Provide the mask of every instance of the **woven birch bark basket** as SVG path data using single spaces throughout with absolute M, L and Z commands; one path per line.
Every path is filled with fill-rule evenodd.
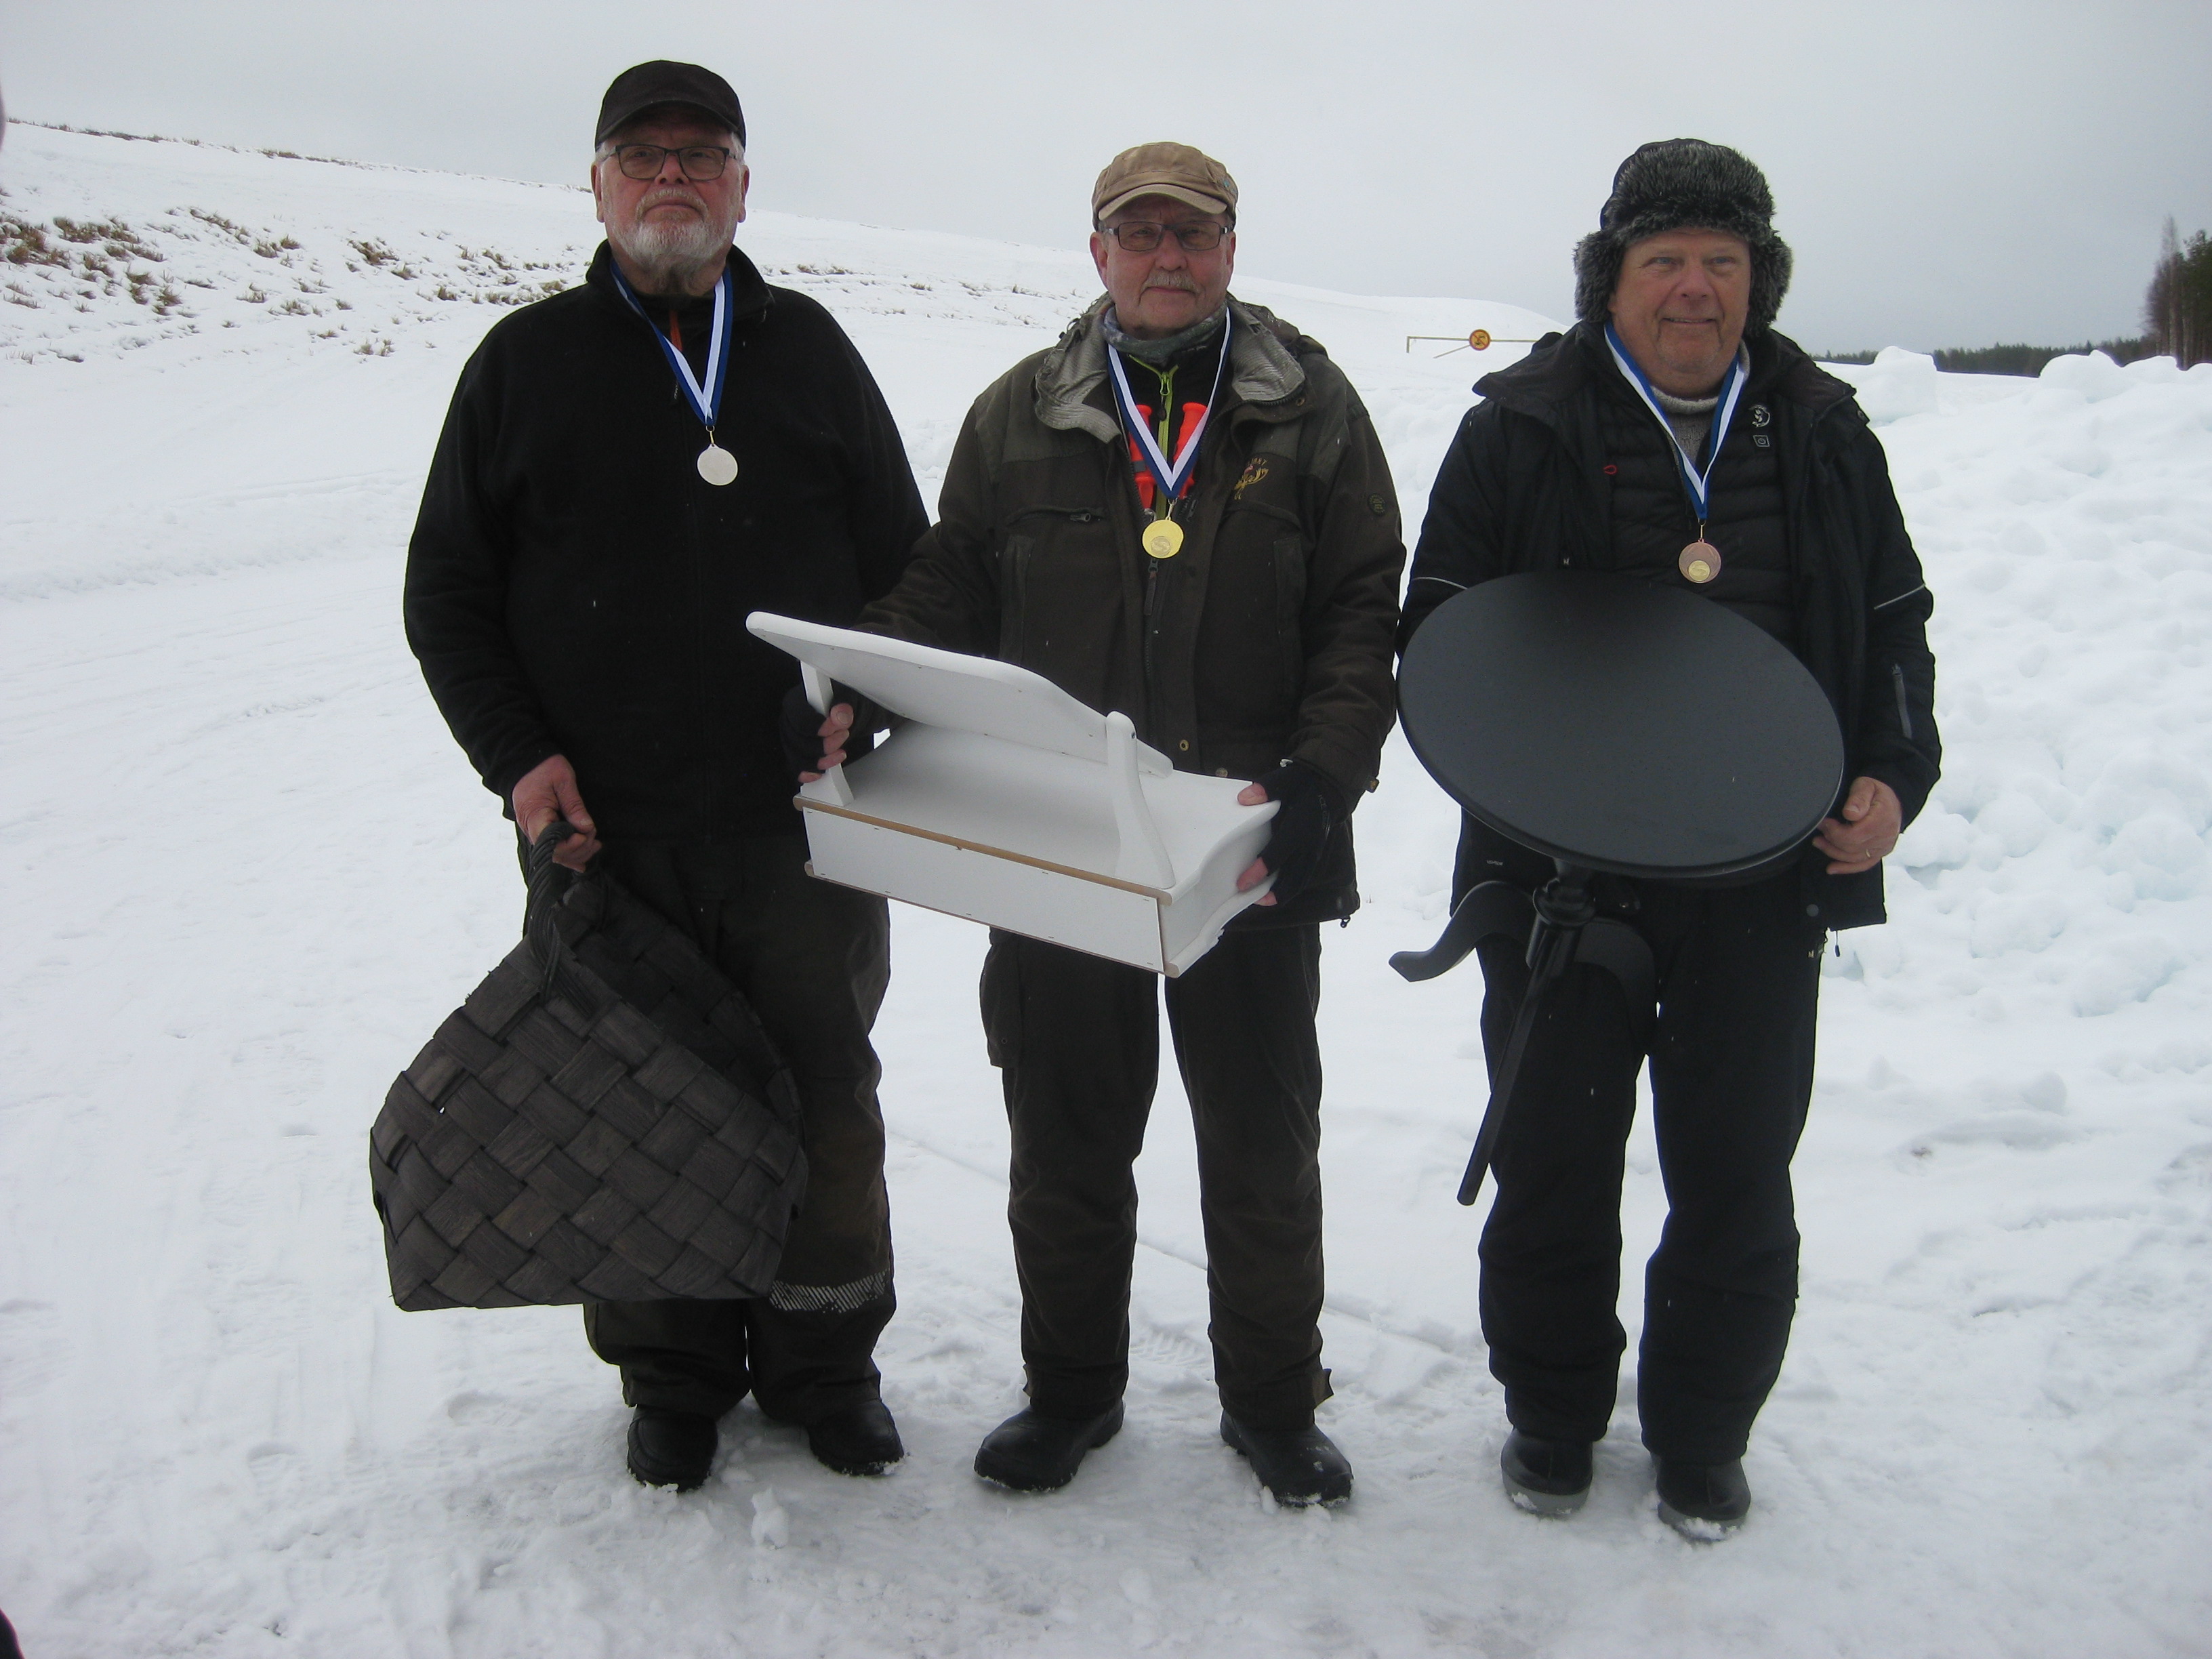
M 767 1295 L 807 1178 L 795 1085 L 748 1002 L 687 937 L 606 876 L 572 877 L 550 854 L 573 830 L 556 823 L 532 848 L 526 937 L 447 1020 L 392 1086 L 371 1133 L 370 1170 L 395 1303 L 404 1310 L 556 1304 L 616 1300 L 752 1298 Z

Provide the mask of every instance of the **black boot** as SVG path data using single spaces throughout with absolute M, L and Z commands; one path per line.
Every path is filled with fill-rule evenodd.
M 975 1461 L 975 1472 L 982 1478 L 1018 1491 L 1048 1491 L 1064 1486 L 1073 1478 L 1088 1451 L 1108 1443 L 1123 1425 L 1123 1405 L 1119 1401 L 1097 1417 L 1077 1420 L 1043 1416 L 1033 1408 L 1025 1409 L 999 1425 L 981 1443 Z
M 1248 1459 L 1261 1485 L 1281 1504 L 1295 1506 L 1337 1504 L 1350 1497 L 1353 1477 L 1348 1461 L 1324 1432 L 1314 1425 L 1294 1430 L 1263 1430 L 1249 1427 L 1224 1411 L 1219 1430 L 1224 1441 Z
M 1742 1526 L 1751 1504 L 1751 1495 L 1740 1459 L 1716 1464 L 1698 1464 L 1654 1455 L 1659 1516 L 1684 1536 L 1694 1541 L 1715 1541 Z
M 836 1409 L 807 1426 L 810 1449 L 819 1462 L 841 1474 L 878 1477 L 906 1455 L 893 1416 L 879 1400 L 871 1400 Z
M 628 1467 L 639 1483 L 656 1486 L 672 1486 L 680 1492 L 699 1488 L 709 1474 L 717 1443 L 716 1421 L 709 1418 L 652 1407 L 637 1407 L 628 1435 Z
M 1579 1510 L 1587 1500 L 1593 1477 L 1592 1444 L 1580 1441 L 1540 1439 L 1516 1429 L 1510 1431 L 1501 1453 L 1501 1469 L 1507 1493 L 1516 1507 L 1539 1516 L 1564 1516 Z

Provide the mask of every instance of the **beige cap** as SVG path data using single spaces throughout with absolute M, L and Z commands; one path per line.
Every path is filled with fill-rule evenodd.
M 1192 146 L 1171 142 L 1156 142 L 1136 146 L 1118 155 L 1100 174 L 1092 191 L 1093 222 L 1101 222 L 1132 200 L 1152 195 L 1165 196 L 1205 211 L 1233 216 L 1237 198 L 1237 185 L 1223 165 Z

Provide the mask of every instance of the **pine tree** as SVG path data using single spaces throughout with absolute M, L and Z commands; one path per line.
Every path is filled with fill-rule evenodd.
M 2185 241 L 2179 235 L 2175 222 L 2170 216 L 2164 225 L 2160 252 L 2144 302 L 2146 332 L 2154 339 L 2160 352 L 2172 356 L 2182 368 L 2212 360 L 2212 239 L 2201 230 Z

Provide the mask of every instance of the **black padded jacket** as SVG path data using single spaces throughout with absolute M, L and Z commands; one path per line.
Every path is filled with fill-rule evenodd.
M 868 368 L 834 319 L 807 295 L 771 286 L 734 249 L 735 329 L 717 435 L 741 467 L 732 484 L 708 485 L 695 469 L 705 437 L 647 324 L 620 295 L 603 245 L 581 286 L 520 310 L 495 325 L 464 369 L 433 460 L 409 555 L 404 604 L 407 635 L 441 710 L 488 788 L 505 800 L 521 775 L 552 754 L 566 754 L 603 837 L 696 844 L 800 830 L 775 725 L 784 692 L 799 680 L 796 660 L 747 634 L 744 617 L 758 608 L 843 626 L 896 582 L 927 524 L 896 428 Z
M 1796 651 L 1830 698 L 1845 738 L 1845 781 L 1871 775 L 1896 791 L 1907 824 L 1918 814 L 1938 776 L 1942 750 L 1933 713 L 1934 664 L 1924 632 L 1933 604 L 1889 480 L 1884 453 L 1847 385 L 1822 370 L 1795 343 L 1769 331 L 1751 343 L 1751 376 L 1772 417 L 1765 429 L 1779 459 Z M 1499 575 L 1547 568 L 1624 568 L 1612 501 L 1617 468 L 1608 472 L 1607 398 L 1632 398 L 1599 337 L 1580 324 L 1566 335 L 1546 336 L 1522 361 L 1477 383 L 1484 400 L 1468 412 L 1439 471 L 1414 558 L 1399 635 L 1401 651 L 1435 606 L 1461 590 Z M 1885 921 L 1881 869 L 1835 878 L 1809 848 L 1798 865 L 1808 915 L 1838 930 Z M 1758 433 L 1741 419 L 1727 434 L 1727 449 L 1752 443 Z

